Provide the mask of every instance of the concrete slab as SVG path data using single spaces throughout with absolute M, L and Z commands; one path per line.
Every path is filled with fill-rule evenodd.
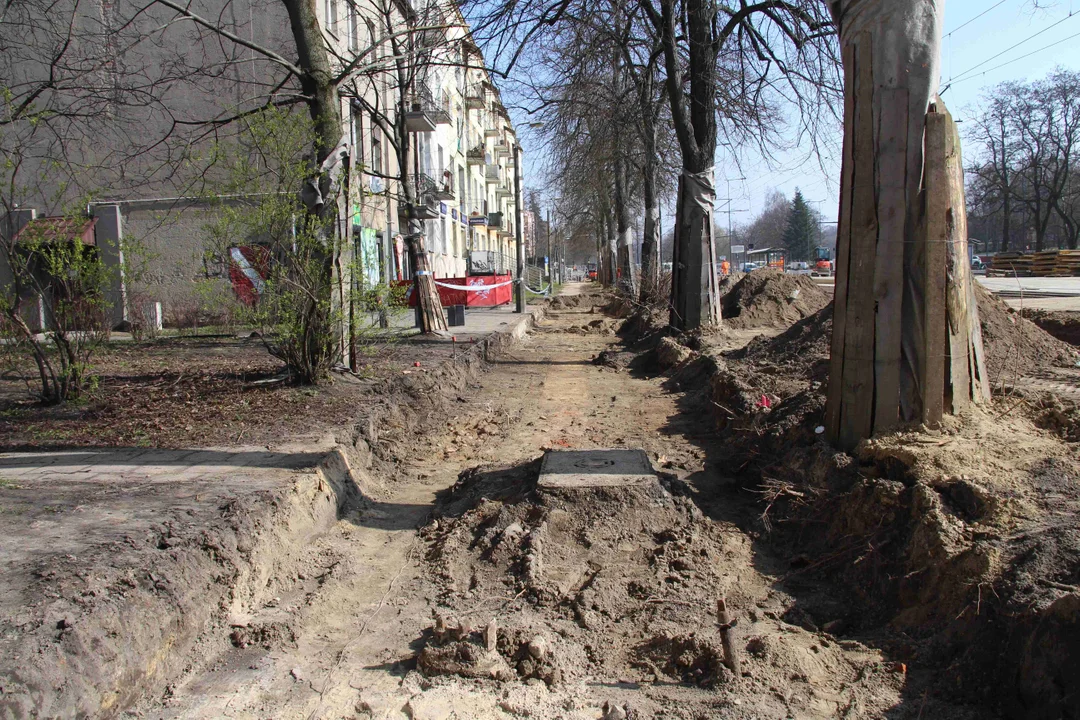
M 1024 309 L 1054 311 L 1080 311 L 1080 277 L 1051 278 L 1047 277 L 1026 278 L 990 277 L 976 276 L 977 281 L 1004 301 L 1013 308 L 1019 310 Z
M 538 484 L 540 488 L 587 488 L 602 487 L 643 486 L 655 483 L 658 478 L 645 452 L 639 449 L 601 449 L 597 450 L 563 451 L 549 451 L 544 455 Z

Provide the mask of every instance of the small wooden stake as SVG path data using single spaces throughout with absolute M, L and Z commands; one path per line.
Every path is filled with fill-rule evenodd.
M 486 627 L 484 633 L 484 638 L 487 652 L 495 652 L 497 647 L 497 627 L 494 617 Z
M 717 600 L 717 617 L 720 628 L 722 645 L 725 665 L 730 669 L 737 679 L 741 677 L 741 666 L 735 646 L 736 638 L 734 627 L 736 623 L 730 616 L 726 606 L 726 599 L 720 596 Z

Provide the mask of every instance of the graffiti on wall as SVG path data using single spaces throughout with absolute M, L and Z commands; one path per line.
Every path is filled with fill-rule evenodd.
M 265 282 L 269 275 L 271 253 L 267 247 L 258 245 L 232 247 L 229 250 L 229 278 L 237 298 L 246 305 L 254 305 L 265 291 Z

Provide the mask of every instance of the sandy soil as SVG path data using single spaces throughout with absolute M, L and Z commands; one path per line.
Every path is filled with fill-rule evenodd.
M 450 342 L 431 342 L 418 337 L 373 343 L 364 347 L 358 375 L 336 372 L 324 385 L 303 388 L 283 381 L 283 363 L 269 355 L 259 338 L 184 336 L 140 343 L 113 341 L 92 357 L 93 378 L 86 396 L 77 402 L 57 407 L 40 406 L 28 391 L 34 388 L 27 356 L 0 352 L 0 448 L 29 450 L 80 447 L 114 447 L 175 448 L 237 446 L 277 442 L 284 438 L 316 438 L 345 426 L 381 381 L 412 371 L 417 361 L 424 369 L 446 361 L 455 351 Z
M 992 718 L 986 710 L 956 706 L 928 691 L 930 680 L 883 651 L 884 638 L 844 627 L 845 600 L 758 541 L 756 500 L 726 480 L 735 469 L 707 463 L 717 456 L 715 421 L 678 391 L 678 382 L 613 369 L 621 351 L 610 320 L 577 301 L 567 302 L 458 401 L 439 432 L 395 450 L 400 460 L 381 486 L 370 488 L 371 503 L 342 517 L 331 531 L 313 539 L 307 553 L 323 558 L 315 587 L 304 569 L 292 571 L 306 591 L 272 598 L 237 623 L 240 639 L 160 696 L 135 707 L 130 717 L 341 718 L 812 718 Z M 645 449 L 666 480 L 648 491 L 602 492 L 573 496 L 535 492 L 536 462 L 545 448 L 635 447 Z M 713 609 L 723 593 L 735 614 L 744 673 L 737 678 L 719 662 L 720 642 Z M 493 620 L 497 628 L 496 650 L 489 652 L 479 632 Z M 709 498 L 697 497 L 693 487 L 717 488 Z M 437 616 L 453 637 L 432 631 Z M 245 632 L 270 626 L 275 632 Z

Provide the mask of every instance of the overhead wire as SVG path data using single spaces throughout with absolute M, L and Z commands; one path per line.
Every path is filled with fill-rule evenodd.
M 1075 12 L 1070 14 L 1022 40 L 1002 51 L 961 73 L 954 78 L 950 80 L 950 84 L 959 81 L 980 68 L 990 63 L 1018 47 L 1040 36 L 1076 16 Z
M 952 35 L 971 24 L 1002 5 L 1009 0 L 1001 0 L 967 21 L 958 26 L 942 37 L 948 44 L 948 58 L 950 82 L 952 78 Z
M 944 37 L 947 38 L 965 27 L 969 25 L 1003 4 L 1009 0 L 1000 0 L 1000 1 L 980 13 L 974 17 L 963 23 L 945 35 Z
M 949 85 L 982 77 L 987 73 L 991 72 L 1039 53 L 1074 39 L 1080 37 L 1080 33 L 1075 34 L 1035 50 L 1013 59 L 1007 61 L 988 69 L 976 75 L 972 75 L 951 81 Z

